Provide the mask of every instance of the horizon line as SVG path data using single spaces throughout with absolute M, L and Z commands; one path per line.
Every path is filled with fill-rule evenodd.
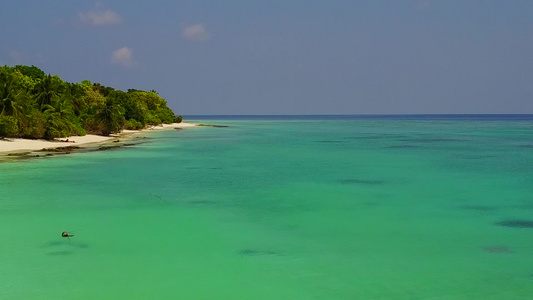
M 367 114 L 183 114 L 183 116 L 533 116 L 533 113 L 369 113 Z

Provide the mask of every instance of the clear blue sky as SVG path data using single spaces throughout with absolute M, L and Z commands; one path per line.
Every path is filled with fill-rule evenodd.
M 0 6 L 0 65 L 35 65 L 70 82 L 80 82 L 85 79 L 123 90 L 134 88 L 158 91 L 176 113 L 185 115 L 198 114 L 395 114 L 418 113 L 533 113 L 533 0 L 390 0 L 328 0 L 273 0 L 265 1 L 243 0 L 182 1 L 176 0 L 106 0 L 99 2 L 76 0 L 3 0 Z

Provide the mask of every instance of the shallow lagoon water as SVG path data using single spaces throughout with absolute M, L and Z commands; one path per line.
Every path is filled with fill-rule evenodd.
M 339 120 L 306 118 L 297 120 L 210 120 L 204 122 L 231 126 L 226 128 L 202 127 L 176 131 L 150 133 L 148 143 L 112 151 L 85 153 L 0 164 L 0 299 L 397 299 L 529 299 L 533 292 L 533 122 L 529 120 L 349 119 Z M 76 234 L 71 240 L 59 236 L 65 230 Z

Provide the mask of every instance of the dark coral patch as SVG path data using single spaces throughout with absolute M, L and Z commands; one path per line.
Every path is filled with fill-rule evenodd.
M 492 155 L 485 155 L 467 154 L 458 154 L 453 156 L 455 158 L 466 160 L 478 160 L 489 159 L 495 157 Z
M 414 138 L 402 139 L 401 141 L 407 142 L 426 143 L 431 143 L 450 142 L 461 142 L 464 140 L 451 138 L 427 137 L 427 138 L 422 137 L 420 138 Z
M 122 147 L 121 145 L 116 145 L 118 146 L 102 146 L 98 148 L 98 151 L 105 151 L 112 150 L 116 150 Z
M 218 203 L 216 201 L 206 200 L 197 200 L 195 201 L 191 201 L 187 202 L 187 204 L 192 205 L 214 205 Z
M 353 136 L 345 137 L 345 139 L 365 140 L 375 140 L 394 139 L 398 139 L 407 137 L 405 135 L 395 134 L 384 134 L 374 135 L 370 134 L 368 135 Z
M 529 149 L 533 149 L 533 144 L 525 144 L 517 146 L 520 148 Z
M 253 249 L 244 249 L 240 251 L 239 250 L 239 254 L 246 256 L 251 256 L 268 255 L 276 255 L 276 252 L 272 251 L 265 251 Z
M 19 153 L 10 153 L 6 155 L 8 156 L 26 156 L 32 153 L 30 152 L 23 152 Z
M 394 145 L 390 146 L 384 148 L 391 149 L 409 149 L 420 148 L 419 146 L 413 145 Z
M 82 149 L 81 147 L 77 146 L 64 146 L 66 147 L 48 148 L 44 148 L 41 150 L 38 151 L 45 152 L 60 152 L 69 153 L 76 150 Z
M 533 221 L 523 220 L 507 220 L 505 221 L 497 222 L 496 225 L 513 228 L 533 228 Z
M 500 246 L 492 246 L 490 247 L 483 247 L 483 250 L 489 253 L 504 254 L 506 253 L 509 254 L 514 252 L 508 247 Z
M 382 180 L 376 179 L 341 179 L 343 180 L 339 180 L 337 181 L 341 184 L 350 185 L 380 185 L 386 183 Z
M 47 255 L 56 256 L 62 256 L 71 255 L 75 252 L 66 250 L 62 250 L 60 251 L 56 251 L 47 253 Z
M 199 124 L 196 126 L 201 127 L 207 127 L 222 128 L 227 128 L 231 126 L 223 125 L 205 124 Z

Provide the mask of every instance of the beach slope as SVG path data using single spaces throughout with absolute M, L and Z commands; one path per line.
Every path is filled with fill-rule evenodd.
M 12 153 L 17 153 L 29 151 L 34 151 L 44 149 L 56 148 L 70 146 L 82 146 L 92 144 L 99 144 L 108 142 L 118 137 L 125 138 L 133 133 L 139 133 L 148 132 L 154 130 L 177 129 L 192 127 L 196 126 L 196 124 L 181 122 L 183 123 L 164 124 L 157 126 L 152 126 L 146 129 L 140 130 L 125 130 L 120 134 L 116 135 L 104 136 L 95 135 L 75 136 L 52 140 L 35 140 L 14 138 L 4 139 L 0 139 L 0 155 L 4 155 Z

